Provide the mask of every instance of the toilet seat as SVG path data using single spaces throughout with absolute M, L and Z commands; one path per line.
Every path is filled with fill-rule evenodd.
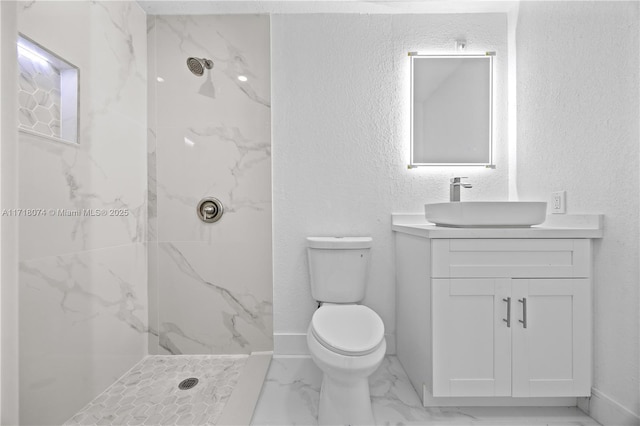
M 338 354 L 350 356 L 361 356 L 369 354 L 377 350 L 384 340 L 384 324 L 376 312 L 363 305 L 324 305 L 314 312 L 311 322 L 311 332 L 318 342 L 326 348 Z

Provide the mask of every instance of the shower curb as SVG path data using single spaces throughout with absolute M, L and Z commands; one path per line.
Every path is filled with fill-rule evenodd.
M 232 426 L 233 425 L 250 425 L 256 405 L 260 396 L 263 384 L 273 356 L 273 352 L 253 352 L 249 357 L 246 362 L 239 379 L 233 390 L 216 423 L 218 425 Z

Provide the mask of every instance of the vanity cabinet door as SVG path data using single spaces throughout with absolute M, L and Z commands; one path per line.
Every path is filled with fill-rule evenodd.
M 432 279 L 433 396 L 511 396 L 511 328 L 507 327 L 508 302 L 511 295 L 511 279 Z M 510 319 L 510 327 L 515 326 Z
M 534 397 L 589 396 L 591 383 L 591 366 L 590 284 L 588 279 L 513 279 L 512 284 L 513 392 L 513 397 Z

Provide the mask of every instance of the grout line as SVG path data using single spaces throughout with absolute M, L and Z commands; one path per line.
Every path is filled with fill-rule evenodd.
M 222 358 L 235 358 L 237 359 L 248 358 L 251 356 L 247 354 L 165 354 L 167 355 L 159 354 L 149 354 L 143 359 L 150 358 L 194 358 L 199 357 Z
M 136 242 L 131 242 L 124 244 L 120 244 L 116 245 L 93 248 L 84 250 L 79 250 L 49 255 L 36 257 L 20 258 L 18 262 L 28 262 L 40 260 L 50 258 L 55 258 L 60 257 L 71 256 L 83 253 L 88 253 L 92 252 L 126 247 L 139 244 L 144 245 L 148 243 L 144 241 L 138 241 Z

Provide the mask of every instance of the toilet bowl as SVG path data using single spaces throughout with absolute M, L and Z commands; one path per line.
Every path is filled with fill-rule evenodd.
M 318 414 L 318 425 L 374 425 L 374 420 L 370 397 L 368 377 L 380 366 L 386 351 L 386 342 L 384 338 L 384 324 L 378 315 L 367 306 L 352 304 L 334 304 L 324 303 L 314 314 L 307 333 L 307 344 L 313 360 L 324 374 L 321 389 Z
M 307 344 L 313 360 L 324 373 L 318 410 L 318 421 L 320 425 L 374 425 L 374 419 L 370 397 L 368 377 L 381 365 L 386 349 L 383 321 L 372 309 L 358 304 L 364 299 L 372 244 L 372 237 L 307 237 L 307 247 L 312 297 L 321 304 L 313 315 L 307 334 Z

